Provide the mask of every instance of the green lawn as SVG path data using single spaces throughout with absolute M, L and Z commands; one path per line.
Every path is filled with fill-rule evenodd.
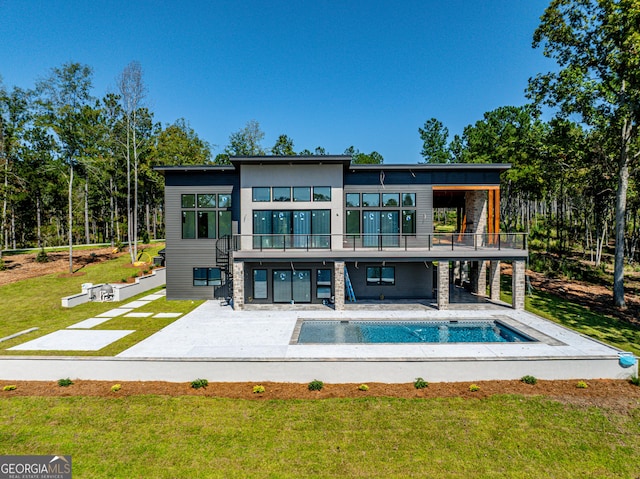
M 127 266 L 130 260 L 128 254 L 102 263 L 90 264 L 81 269 L 84 275 L 70 278 L 59 273 L 51 274 L 6 285 L 0 286 L 0 338 L 38 326 L 37 331 L 0 343 L 0 354 L 29 355 L 114 355 L 128 348 L 174 321 L 176 319 L 117 318 L 101 325 L 95 329 L 135 329 L 135 332 L 99 351 L 84 352 L 56 351 L 6 351 L 11 347 L 64 328 L 88 318 L 92 317 L 150 293 L 150 291 L 120 303 L 106 302 L 91 302 L 71 308 L 62 308 L 60 298 L 81 292 L 81 283 L 114 283 L 132 275 L 135 270 Z M 136 309 L 137 312 L 174 312 L 187 313 L 202 303 L 202 301 L 167 301 L 163 298 L 155 301 L 145 307 Z M 152 256 L 165 245 L 160 244 L 146 250 Z
M 482 400 L 446 399 L 403 399 L 389 398 L 249 401 L 187 396 L 179 397 L 135 396 L 118 399 L 89 397 L 0 399 L 0 449 L 3 454 L 71 454 L 74 478 L 117 478 L 146 477 L 161 478 L 196 477 L 244 478 L 357 477 L 519 478 L 638 477 L 637 460 L 640 455 L 640 408 L 627 413 L 566 405 L 539 397 L 497 396 Z
M 581 333 L 634 354 L 640 357 L 640 330 L 632 325 L 616 318 L 591 311 L 587 308 L 570 302 L 559 297 L 539 290 L 534 290 L 525 299 L 526 310 L 544 318 L 555 322 Z M 501 299 L 506 302 L 511 303 L 511 277 L 502 277 L 501 291 Z

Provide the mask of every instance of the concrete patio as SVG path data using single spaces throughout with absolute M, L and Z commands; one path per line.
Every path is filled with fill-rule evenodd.
M 6 379 L 54 380 L 63 377 L 102 380 L 158 380 L 182 382 L 202 377 L 212 381 L 264 381 L 307 382 L 315 378 L 331 383 L 354 382 L 409 382 L 419 376 L 431 381 L 466 381 L 500 379 L 518 379 L 526 374 L 541 379 L 562 379 L 627 378 L 637 373 L 637 365 L 625 369 L 618 364 L 620 351 L 526 312 L 514 310 L 498 304 L 459 305 L 457 309 L 442 311 L 425 304 L 381 305 L 353 304 L 344 312 L 325 307 L 301 309 L 297 305 L 237 311 L 216 301 L 208 301 L 195 310 L 115 357 L 42 357 L 8 356 L 0 357 L 0 376 Z M 337 319 L 436 320 L 499 319 L 536 338 L 536 342 L 435 344 L 431 343 L 394 344 L 292 344 L 293 331 L 299 319 Z M 61 346 L 62 336 L 56 337 L 55 350 L 82 349 L 84 338 L 77 333 L 67 348 Z

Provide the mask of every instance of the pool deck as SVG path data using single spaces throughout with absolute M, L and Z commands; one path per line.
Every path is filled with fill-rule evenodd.
M 307 382 L 315 378 L 331 383 L 366 382 L 411 382 L 418 376 L 430 381 L 473 381 L 497 379 L 518 379 L 525 375 L 533 375 L 540 379 L 562 379 L 627 378 L 637 373 L 637 365 L 627 369 L 620 366 L 618 350 L 524 311 L 516 311 L 502 304 L 463 304 L 449 310 L 435 310 L 427 304 L 348 304 L 344 312 L 325 307 L 303 307 L 292 305 L 237 311 L 216 301 L 207 302 L 148 338 L 114 357 L 62 357 L 6 356 L 0 358 L 0 376 L 4 379 L 27 379 L 54 380 L 62 377 L 103 380 L 157 380 L 181 382 L 201 377 L 212 381 L 264 381 Z M 385 344 L 292 344 L 291 340 L 298 319 L 337 319 L 433 320 L 498 319 L 540 340 L 526 343 Z

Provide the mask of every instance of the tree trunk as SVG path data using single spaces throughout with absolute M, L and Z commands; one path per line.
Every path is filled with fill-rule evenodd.
M 37 245 L 38 249 L 43 247 L 41 231 L 41 204 L 39 195 L 36 195 L 36 208 L 37 230 Z
M 625 222 L 628 182 L 629 182 L 629 159 L 628 152 L 632 129 L 632 121 L 625 120 L 622 128 L 621 141 L 621 148 L 619 160 L 619 164 L 618 185 L 616 193 L 615 218 L 616 229 L 615 236 L 614 280 L 613 285 L 614 306 L 621 308 L 625 308 L 624 285 L 624 258 L 625 236 Z
M 111 246 L 112 248 L 114 245 L 114 238 L 115 224 L 114 217 L 115 211 L 114 198 L 113 181 L 113 177 L 110 177 L 110 235 L 109 233 Z
M 74 170 L 71 158 L 69 159 L 70 165 L 69 187 L 68 190 L 68 234 L 69 256 L 69 273 L 73 273 L 73 231 L 72 229 L 73 217 L 72 186 L 73 184 Z
M 88 172 L 85 183 L 84 195 L 85 203 L 84 213 L 85 229 L 85 244 L 91 244 L 90 237 L 89 211 L 89 204 L 88 197 L 89 199 L 88 183 L 89 181 Z

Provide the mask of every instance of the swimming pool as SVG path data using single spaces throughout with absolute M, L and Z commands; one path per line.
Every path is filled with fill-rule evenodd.
M 391 343 L 485 343 L 508 342 L 529 342 L 534 340 L 528 336 L 496 320 L 491 319 L 481 320 L 433 321 L 400 321 L 354 320 L 345 321 L 329 320 L 302 320 L 299 328 L 297 340 L 297 344 L 312 344 Z

